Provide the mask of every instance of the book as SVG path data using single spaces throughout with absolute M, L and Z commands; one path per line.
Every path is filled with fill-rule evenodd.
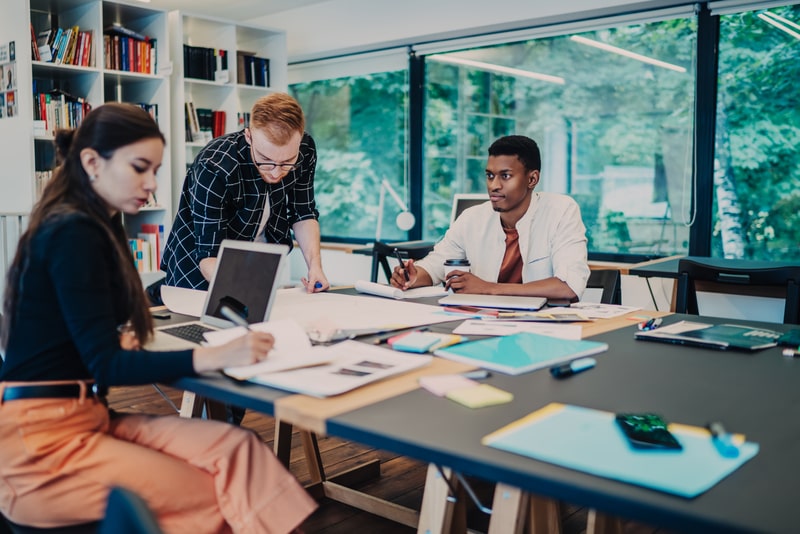
M 377 296 L 396 299 L 409 299 L 442 296 L 448 293 L 442 286 L 429 286 L 414 288 L 404 291 L 388 284 L 382 284 L 359 279 L 355 284 L 356 291 Z
M 721 324 L 715 325 L 686 321 L 680 321 L 670 325 L 651 330 L 635 332 L 635 340 L 655 341 L 724 350 L 756 351 L 777 346 L 777 342 L 781 334 L 775 331 L 734 324 Z
M 147 37 L 143 34 L 121 25 L 121 24 L 115 21 L 112 25 L 108 26 L 104 29 L 104 34 L 118 35 L 132 38 L 136 40 L 144 41 Z
M 684 448 L 680 451 L 659 451 L 636 449 L 630 446 L 614 419 L 614 413 L 577 406 L 552 403 L 486 436 L 481 441 L 484 445 L 526 457 L 598 476 L 621 481 L 688 498 L 694 497 L 708 490 L 757 454 L 759 450 L 759 444 L 744 441 L 744 436 L 735 436 L 741 452 L 736 458 L 726 458 L 719 454 L 707 429 L 672 423 L 669 428 Z
M 528 332 L 522 332 L 505 336 L 500 336 L 467 342 L 433 351 L 435 355 L 512 375 L 516 375 L 532 371 L 581 357 L 597 354 L 606 351 L 608 347 L 607 343 L 585 340 L 562 339 Z

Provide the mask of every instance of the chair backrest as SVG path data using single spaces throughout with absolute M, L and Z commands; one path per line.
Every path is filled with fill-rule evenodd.
M 785 299 L 783 322 L 789 324 L 800 324 L 800 267 L 785 266 L 761 269 L 718 267 L 687 259 L 680 259 L 678 269 L 679 273 L 675 307 L 677 313 L 699 314 L 697 292 L 702 291 L 740 295 L 775 297 Z
M 621 294 L 621 276 L 619 271 L 615 269 L 598 269 L 596 270 L 591 270 L 589 278 L 587 282 L 587 289 L 602 289 L 602 294 L 600 298 L 600 303 L 605 304 L 610 304 L 621 305 L 622 301 Z
M 119 487 L 113 487 L 109 495 L 105 517 L 100 524 L 97 534 L 163 534 L 163 531 L 158 524 L 153 513 L 142 498 L 131 490 Z
M 373 244 L 372 256 L 371 279 L 372 282 L 377 282 L 379 267 L 383 270 L 387 282 L 390 280 L 393 269 L 390 265 L 388 258 L 395 257 L 394 249 L 397 248 L 403 260 L 412 259 L 417 260 L 423 258 L 433 249 L 434 243 L 426 241 L 413 241 L 394 243 L 386 243 L 376 240 Z M 393 264 L 397 264 L 396 259 Z

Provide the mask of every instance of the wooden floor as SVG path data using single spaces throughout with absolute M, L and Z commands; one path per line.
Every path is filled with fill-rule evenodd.
M 419 510 L 427 466 L 411 459 L 330 437 L 319 437 L 319 445 L 326 474 L 330 476 L 376 458 L 380 460 L 382 474 L 378 479 L 363 484 L 357 488 L 379 498 Z M 345 534 L 358 533 L 403 534 L 414 533 L 413 529 L 330 500 L 324 500 L 318 510 L 301 526 L 304 533 Z M 143 413 L 178 416 L 175 407 L 180 405 L 182 392 L 171 388 L 161 388 L 166 398 L 151 385 L 113 388 L 108 398 L 110 408 L 120 412 Z M 274 418 L 248 410 L 241 425 L 256 431 L 271 448 L 274 434 Z M 564 534 L 582 534 L 585 530 L 587 510 L 567 505 L 563 508 L 562 525 Z M 290 470 L 305 485 L 310 482 L 299 439 L 293 439 Z M 489 518 L 474 506 L 470 506 L 467 523 L 471 531 L 486 532 Z M 627 521 L 624 525 L 625 534 L 663 534 L 667 531 Z M 484 504 L 491 507 L 492 485 L 475 480 L 476 490 Z

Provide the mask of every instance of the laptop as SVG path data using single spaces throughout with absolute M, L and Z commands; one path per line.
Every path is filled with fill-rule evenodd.
M 489 200 L 488 194 L 484 193 L 477 194 L 473 193 L 468 194 L 466 193 L 459 193 L 454 195 L 451 213 L 450 223 L 451 225 L 460 214 L 469 207 L 485 203 Z
M 275 297 L 278 283 L 289 249 L 286 245 L 230 240 L 224 240 L 219 251 L 216 268 L 208 289 L 201 317 L 197 320 L 167 325 L 155 329 L 153 340 L 145 346 L 148 351 L 179 350 L 198 346 L 204 341 L 203 334 L 209 331 L 235 326 L 224 318 L 220 311 L 223 306 L 227 305 L 252 324 L 268 320 Z
M 541 309 L 547 302 L 547 298 L 543 297 L 470 294 L 453 293 L 439 300 L 438 303 L 443 306 L 469 306 L 487 308 L 534 311 Z

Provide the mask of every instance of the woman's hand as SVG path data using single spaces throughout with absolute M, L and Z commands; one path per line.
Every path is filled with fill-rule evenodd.
M 193 363 L 196 373 L 217 370 L 227 367 L 250 365 L 266 359 L 269 351 L 273 348 L 275 341 L 272 334 L 262 332 L 248 331 L 248 333 L 223 345 L 210 347 L 199 347 L 194 350 L 193 357 Z

